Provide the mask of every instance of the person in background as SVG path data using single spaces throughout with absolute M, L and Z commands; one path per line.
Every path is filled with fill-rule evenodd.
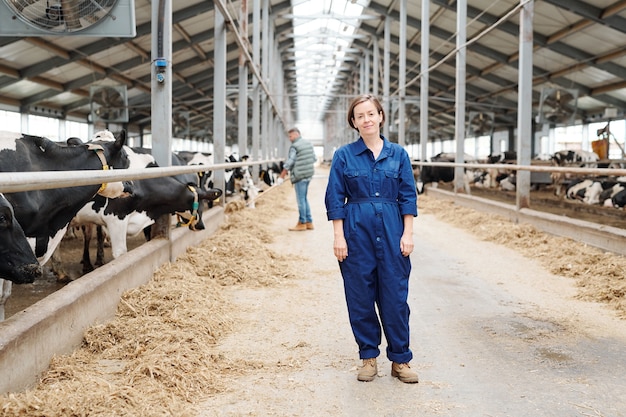
M 380 130 L 385 120 L 385 114 L 379 100 L 371 95 L 360 95 L 351 102 L 348 112 L 348 125 L 359 132 L 359 139 L 336 150 L 333 157 L 325 197 L 327 216 L 333 223 L 334 237 L 333 250 L 342 274 L 350 324 L 363 362 L 356 377 L 360 381 L 372 381 L 378 374 L 377 359 L 381 342 L 381 323 L 387 341 L 386 356 L 392 362 L 391 375 L 406 383 L 418 383 L 418 376 L 409 363 L 413 357 L 410 346 L 408 291 L 411 266 L 409 255 L 413 252 L 413 220 L 417 213 L 417 194 L 410 159 L 405 149 L 382 136 Z
M 288 158 L 279 177 L 279 184 L 283 181 L 288 172 L 290 173 L 290 179 L 295 189 L 297 203 L 299 214 L 298 224 L 288 229 L 291 231 L 302 231 L 314 229 L 309 201 L 308 200 L 308 190 L 309 184 L 314 174 L 314 165 L 316 158 L 313 146 L 310 142 L 302 138 L 299 129 L 294 127 L 289 130 L 288 134 L 291 145 L 289 151 Z

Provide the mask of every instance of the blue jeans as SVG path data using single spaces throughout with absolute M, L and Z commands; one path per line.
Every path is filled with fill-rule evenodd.
M 310 179 L 305 179 L 297 182 L 293 184 L 295 189 L 297 203 L 298 207 L 299 215 L 299 223 L 308 223 L 312 222 L 311 211 L 307 196 Z

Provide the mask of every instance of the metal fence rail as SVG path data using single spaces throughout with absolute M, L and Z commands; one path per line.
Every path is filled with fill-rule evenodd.
M 284 159 L 267 159 L 269 160 L 250 161 L 209 165 L 191 165 L 168 167 L 161 167 L 134 169 L 100 170 L 54 171 L 18 172 L 0 172 L 0 192 L 7 193 L 36 190 L 50 189 L 99 184 L 120 181 L 134 180 L 163 177 L 183 174 L 222 170 L 246 166 L 260 165 L 279 162 Z
M 461 167 L 475 169 L 492 169 L 515 170 L 535 172 L 547 172 L 584 174 L 614 176 L 626 176 L 626 169 L 616 168 L 592 168 L 570 167 L 543 166 L 531 165 L 501 164 L 469 163 L 437 162 L 411 161 L 413 165 L 428 166 L 453 167 Z

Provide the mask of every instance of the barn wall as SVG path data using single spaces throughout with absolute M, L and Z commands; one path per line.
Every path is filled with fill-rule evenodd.
M 31 306 L 0 323 L 0 393 L 21 391 L 35 384 L 40 374 L 48 368 L 51 358 L 56 355 L 69 353 L 81 344 L 84 331 L 90 326 L 107 321 L 114 316 L 121 296 L 127 290 L 138 287 L 146 283 L 152 278 L 154 271 L 166 262 L 173 261 L 190 246 L 195 245 L 211 236 L 224 221 L 224 211 L 222 207 L 215 207 L 203 215 L 206 230 L 193 232 L 185 228 L 172 230 L 170 241 L 163 239 L 156 239 L 146 243 L 73 282 Z

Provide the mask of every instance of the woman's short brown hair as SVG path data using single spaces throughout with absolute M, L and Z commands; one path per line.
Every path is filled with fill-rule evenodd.
M 373 103 L 377 109 L 382 115 L 382 119 L 379 127 L 382 127 L 385 121 L 385 113 L 383 108 L 379 100 L 374 96 L 370 94 L 363 94 L 353 99 L 349 107 L 348 113 L 347 117 L 349 126 L 358 131 L 353 122 L 354 116 L 354 108 L 358 105 L 364 102 L 369 101 Z

